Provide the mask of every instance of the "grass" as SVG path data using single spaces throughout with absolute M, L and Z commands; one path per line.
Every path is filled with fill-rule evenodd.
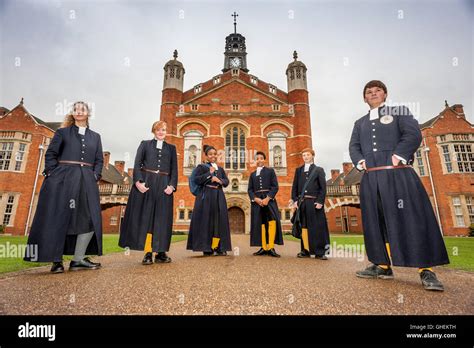
M 443 266 L 448 268 L 474 272 L 474 238 L 462 237 L 444 237 L 445 243 L 450 261 L 450 264 Z M 364 244 L 363 236 L 359 235 L 339 235 L 331 234 L 330 238 L 332 243 L 336 242 L 341 245 L 348 244 Z M 285 235 L 284 238 L 286 240 L 299 242 L 299 240 L 290 235 Z
M 19 271 L 25 269 L 43 266 L 52 264 L 48 263 L 26 262 L 22 260 L 23 255 L 14 255 L 14 257 L 4 257 L 4 255 L 0 255 L 0 274 L 5 273 Z M 118 234 L 103 234 L 103 255 L 114 253 L 121 252 L 125 250 L 118 246 Z M 25 245 L 28 237 L 22 236 L 0 236 L 0 246 L 5 246 L 6 250 L 8 245 Z M 172 242 L 182 241 L 187 239 L 187 235 L 172 235 Z M 72 256 L 64 256 L 64 260 L 67 261 L 71 260 Z

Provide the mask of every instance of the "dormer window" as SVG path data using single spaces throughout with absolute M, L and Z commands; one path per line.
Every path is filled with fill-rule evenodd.
M 272 110 L 275 111 L 280 111 L 280 104 L 273 104 L 272 106 Z
M 198 104 L 192 104 L 191 107 L 192 112 L 193 111 L 197 111 L 198 109 Z
M 277 88 L 275 86 L 271 85 L 269 85 L 269 91 L 274 94 L 276 94 L 277 90 Z
M 231 109 L 232 107 L 232 111 L 238 111 L 239 109 L 239 104 L 232 104 Z
M 232 76 L 238 76 L 239 74 L 239 69 L 233 69 L 231 70 Z
M 259 84 L 258 83 L 258 78 L 254 76 L 251 76 L 250 78 L 250 82 L 255 85 Z
M 213 84 L 215 85 L 219 83 L 220 83 L 221 79 L 220 74 L 219 76 L 215 76 L 213 79 Z
M 201 92 L 202 90 L 202 86 L 200 83 L 198 86 L 197 84 L 194 88 L 194 93 L 196 94 Z

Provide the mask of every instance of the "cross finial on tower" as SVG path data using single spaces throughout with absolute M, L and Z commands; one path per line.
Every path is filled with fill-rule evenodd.
M 296 49 L 293 53 L 293 57 L 295 61 L 297 60 L 298 56 Z
M 238 17 L 238 15 L 234 10 L 234 13 L 230 16 L 234 17 L 234 33 L 238 33 L 236 31 L 236 17 Z
M 449 106 L 447 100 L 445 100 L 445 107 L 448 108 Z
M 173 56 L 175 60 L 177 59 L 178 55 L 178 51 L 175 49 L 173 53 Z

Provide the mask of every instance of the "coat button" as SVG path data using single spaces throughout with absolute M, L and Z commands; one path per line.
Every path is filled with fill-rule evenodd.
M 377 150 L 378 149 L 374 148 L 373 151 L 376 152 Z
M 373 134 L 373 138 L 376 138 L 375 134 L 374 136 Z
M 80 159 L 83 160 L 83 158 Z
M 85 165 L 81 164 L 81 168 L 82 167 Z
M 80 139 L 83 141 L 84 141 L 84 139 Z
M 375 131 L 375 128 L 371 129 L 374 131 Z
M 375 122 L 372 122 L 372 125 L 375 125 Z
M 374 142 L 373 145 L 376 145 L 376 142 Z

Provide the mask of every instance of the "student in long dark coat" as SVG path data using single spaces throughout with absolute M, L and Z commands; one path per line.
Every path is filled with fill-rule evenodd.
M 324 169 L 314 164 L 314 150 L 307 148 L 302 150 L 302 156 L 304 161 L 304 165 L 296 168 L 292 188 L 292 203 L 294 208 L 298 208 L 294 214 L 298 214 L 297 223 L 294 223 L 293 228 L 301 228 L 301 252 L 296 256 L 302 258 L 309 257 L 313 254 L 317 259 L 328 260 L 326 255 L 330 245 L 329 232 L 324 207 L 326 192 L 326 181 Z M 305 188 L 306 181 L 308 183 Z
M 364 270 L 356 272 L 358 277 L 367 278 L 393 279 L 393 271 L 389 265 L 418 268 L 424 289 L 443 291 L 443 285 L 437 278 L 431 267 L 449 263 L 448 257 L 442 236 L 428 196 L 418 176 L 411 165 L 415 152 L 421 144 L 422 136 L 418 123 L 406 107 L 389 107 L 384 105 L 387 94 L 387 87 L 380 81 L 373 80 L 366 84 L 363 91 L 364 101 L 370 105 L 370 112 L 355 122 L 349 146 L 351 159 L 358 169 L 365 171 L 360 184 L 360 197 L 365 244 L 368 257 L 373 264 Z
M 177 166 L 177 155 L 175 146 L 165 141 L 167 124 L 163 121 L 156 121 L 151 128 L 155 139 L 142 141 L 136 153 L 133 175 L 134 184 L 130 193 L 120 233 L 119 246 L 129 248 L 133 250 L 144 250 L 145 254 L 142 264 L 148 265 L 153 263 L 153 252 L 155 252 L 155 263 L 171 263 L 171 258 L 165 253 L 169 251 L 172 235 L 173 213 L 173 193 L 176 192 L 178 175 Z
M 97 183 L 100 179 L 103 165 L 103 155 L 100 135 L 89 128 L 88 120 L 90 112 L 86 102 L 76 102 L 73 106 L 72 112 L 67 116 L 61 128 L 56 131 L 49 145 L 45 155 L 45 168 L 43 172 L 45 178 L 40 191 L 37 208 L 28 239 L 26 253 L 23 260 L 37 262 L 53 262 L 51 273 L 64 273 L 64 268 L 62 259 L 63 255 L 75 255 L 70 263 L 69 270 L 96 269 L 100 268 L 100 263 L 94 263 L 84 255 L 102 255 L 102 235 L 101 212 L 99 194 Z
M 217 151 L 213 146 L 205 145 L 204 150 L 206 161 L 204 164 L 200 164 L 195 170 L 195 183 L 202 188 L 199 194 L 196 196 L 193 211 L 187 243 L 187 250 L 200 251 L 206 256 L 215 255 L 222 256 L 226 256 L 228 251 L 232 251 L 227 205 L 223 188 L 228 187 L 229 181 L 224 169 L 216 164 L 217 156 Z
M 276 174 L 273 168 L 269 168 L 264 166 L 266 155 L 260 151 L 256 153 L 255 159 L 257 164 L 257 169 L 250 176 L 248 186 L 248 192 L 251 202 L 251 219 L 250 242 L 250 246 L 258 246 L 261 248 L 253 254 L 257 256 L 264 255 L 269 255 L 275 257 L 281 257 L 274 249 L 274 244 L 283 245 L 282 233 L 278 206 L 275 197 L 278 191 L 278 183 Z

